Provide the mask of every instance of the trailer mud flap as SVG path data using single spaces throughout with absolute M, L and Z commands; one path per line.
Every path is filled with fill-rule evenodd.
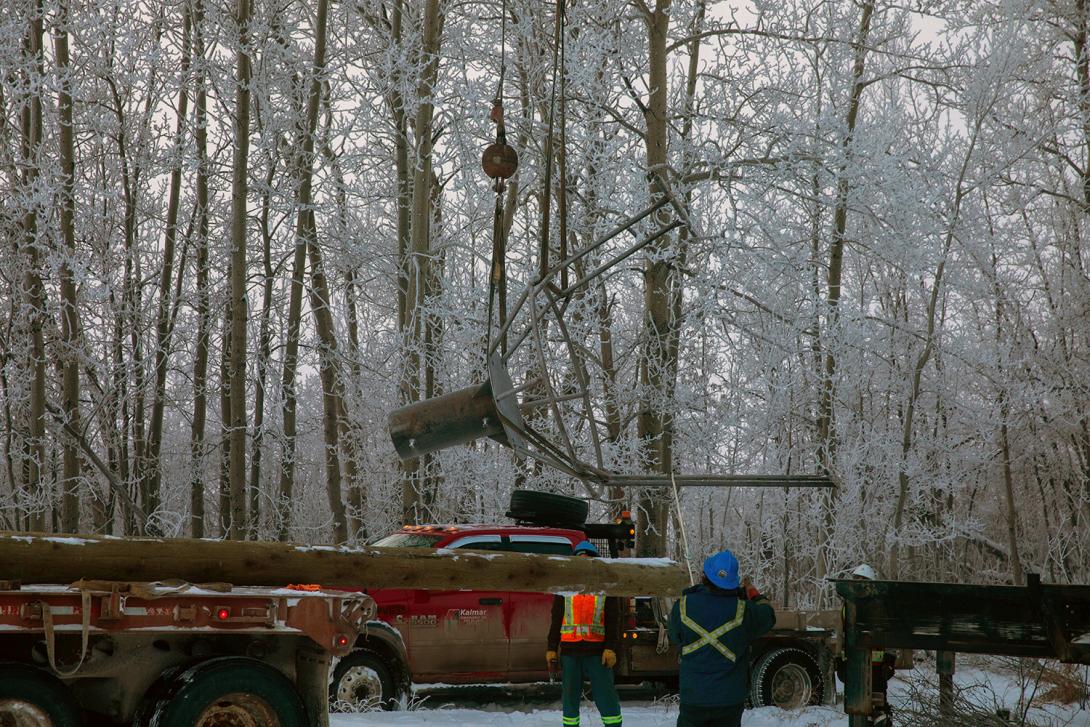
M 314 727 L 328 727 L 329 703 L 329 677 L 332 660 L 329 652 L 306 640 L 300 640 L 296 653 L 296 686 L 303 701 L 309 722 Z

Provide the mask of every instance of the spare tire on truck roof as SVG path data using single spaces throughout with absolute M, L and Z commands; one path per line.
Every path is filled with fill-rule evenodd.
M 544 526 L 580 528 L 585 524 L 589 509 L 588 503 L 582 499 L 558 494 L 525 490 L 514 490 L 511 495 L 507 516 L 518 521 Z

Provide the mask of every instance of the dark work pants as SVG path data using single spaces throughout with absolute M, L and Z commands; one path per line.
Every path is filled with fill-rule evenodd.
M 564 726 L 574 727 L 579 724 L 583 680 L 587 678 L 590 682 L 592 696 L 604 725 L 614 727 L 621 725 L 621 713 L 618 695 L 614 683 L 613 671 L 601 664 L 601 653 L 591 654 L 578 654 L 568 655 L 561 652 L 563 721 Z
M 681 704 L 676 727 L 740 727 L 744 708 L 743 704 L 728 706 L 702 706 Z

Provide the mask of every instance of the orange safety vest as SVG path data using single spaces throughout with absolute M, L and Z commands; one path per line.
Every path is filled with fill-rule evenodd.
M 576 642 L 580 641 L 597 642 L 605 642 L 604 606 L 605 602 L 605 597 L 593 595 L 564 596 L 564 615 L 560 630 L 562 642 Z

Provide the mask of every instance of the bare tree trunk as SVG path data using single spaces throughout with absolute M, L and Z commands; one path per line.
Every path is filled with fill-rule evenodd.
M 993 275 L 993 293 L 995 297 L 995 310 L 997 357 L 997 369 L 998 403 L 1000 424 L 999 431 L 999 448 L 1002 461 L 1006 525 L 1009 557 L 1014 585 L 1021 585 L 1025 583 L 1023 570 L 1019 552 L 1020 539 L 1018 535 L 1018 509 L 1015 502 L 1013 478 L 1011 467 L 1011 450 L 1008 427 L 1010 408 L 1007 392 L 1003 387 L 1007 384 L 1002 362 L 1004 358 L 1000 349 L 1003 344 L 1003 324 L 1004 316 L 1003 293 L 998 280 L 998 261 L 993 253 L 992 265 Z
M 208 274 L 208 181 L 209 167 L 207 155 L 207 98 L 204 56 L 203 24 L 204 20 L 203 0 L 194 0 L 193 19 L 194 55 L 198 60 L 199 70 L 195 80 L 196 90 L 194 137 L 197 159 L 196 198 L 197 230 L 196 281 L 197 311 L 197 336 L 193 370 L 193 415 L 190 434 L 190 456 L 191 531 L 194 538 L 204 537 L 205 527 L 204 479 L 205 433 L 207 406 L 207 370 L 211 324 Z
M 346 306 L 348 361 L 352 384 L 341 378 L 339 392 L 340 409 L 338 413 L 339 429 L 339 442 L 342 450 L 348 502 L 347 523 L 350 542 L 366 541 L 367 535 L 366 522 L 364 518 L 366 499 L 358 472 L 360 453 L 359 431 L 352 424 L 347 412 L 348 393 L 350 388 L 357 386 L 364 379 L 359 357 L 359 323 L 357 305 L 358 293 L 353 264 L 349 264 L 346 275 Z M 339 160 L 329 144 L 327 138 L 323 143 L 322 153 L 329 163 L 336 183 L 337 235 L 347 235 L 349 223 L 346 184 Z
M 62 340 L 62 405 L 66 422 L 76 431 L 81 430 L 80 401 L 80 349 L 82 337 L 72 262 L 75 253 L 74 198 L 75 155 L 68 36 L 68 0 L 60 0 L 58 7 L 58 28 L 54 32 L 54 47 L 59 87 L 58 106 L 61 184 L 60 223 L 66 255 L 60 269 Z M 78 446 L 71 438 L 64 438 L 63 450 L 61 529 L 66 532 L 80 532 L 80 513 L 79 488 L 81 477 L 81 465 Z
M 348 518 L 350 540 L 354 542 L 367 541 L 368 533 L 365 515 L 367 502 L 366 495 L 358 474 L 360 451 L 359 433 L 356 427 L 352 426 L 346 411 L 341 411 L 341 421 L 345 427 L 340 440 L 345 449 L 345 476 L 347 483 L 349 513 Z M 356 306 L 358 295 L 354 273 L 350 269 L 346 283 L 346 298 L 349 367 L 353 381 L 357 385 L 362 379 L 363 374 L 359 359 L 359 332 L 358 312 Z M 347 386 L 342 392 L 342 405 L 347 395 Z
M 408 347 L 406 369 L 402 383 L 402 399 L 407 402 L 416 401 L 420 395 L 420 375 L 424 327 L 425 307 L 431 250 L 430 241 L 433 128 L 432 123 L 434 106 L 431 100 L 438 73 L 440 45 L 444 20 L 443 0 L 426 0 L 422 24 L 422 68 L 416 90 L 418 106 L 414 127 L 415 141 L 412 187 L 411 247 L 408 257 L 405 328 Z M 402 517 L 404 523 L 416 523 L 426 514 L 425 502 L 421 490 L 423 474 L 420 462 L 405 462 L 406 476 L 402 486 Z
M 1081 173 L 1083 225 L 1087 224 L 1090 213 L 1090 9 L 1086 0 L 1075 0 L 1075 28 L 1066 35 L 1073 40 L 1076 71 L 1079 85 L 1078 102 L 1086 160 L 1082 166 Z M 1078 445 L 1081 450 L 1084 464 L 1082 475 L 1084 509 L 1090 518 L 1090 416 L 1084 415 L 1088 407 L 1083 405 L 1084 414 L 1078 423 L 1082 436 Z M 1076 260 L 1081 260 L 1078 255 L 1078 242 L 1076 242 Z M 1060 161 L 1066 161 L 1066 155 L 1059 154 Z M 1079 332 L 1085 337 L 1087 332 L 1083 330 Z
M 672 288 L 675 283 L 672 263 L 666 260 L 674 243 L 672 236 L 664 235 L 651 245 L 648 256 L 652 261 L 644 262 L 644 337 L 639 376 L 642 393 L 636 428 L 645 454 L 645 466 L 652 471 L 670 474 L 673 469 L 671 440 L 664 436 L 665 422 L 664 403 L 672 398 L 670 370 L 677 364 L 670 360 L 670 341 L 672 328 L 680 323 L 673 319 Z M 645 139 L 647 166 L 650 175 L 665 178 L 668 159 L 668 131 L 667 108 L 668 99 L 667 48 L 671 0 L 657 0 L 654 11 L 645 13 L 649 43 L 649 99 L 644 113 L 646 125 Z M 658 556 L 666 553 L 669 500 L 655 494 L 645 493 L 639 496 L 638 506 L 641 513 L 637 556 Z M 651 194 L 658 194 L 657 185 L 652 184 Z
M 231 409 L 233 401 L 232 388 L 235 382 L 230 375 L 231 343 L 232 332 L 231 327 L 232 313 L 230 300 L 224 312 L 220 357 L 220 425 L 221 431 L 220 448 L 219 505 L 219 537 L 232 538 L 231 533 L 233 502 L 235 496 L 230 477 L 231 451 L 230 435 Z
M 339 443 L 340 434 L 343 428 L 343 391 L 337 364 L 337 346 L 329 304 L 329 289 L 322 267 L 322 259 L 316 240 L 312 211 L 308 215 L 311 227 L 308 246 L 311 263 L 310 307 L 314 316 L 320 342 L 319 355 L 319 372 L 323 390 L 323 429 L 325 444 L 327 495 L 333 519 L 333 535 L 336 543 L 344 543 L 348 539 L 345 507 L 341 490 Z
M 839 308 L 844 248 L 846 238 L 850 185 L 847 168 L 858 117 L 861 97 L 865 84 L 863 78 L 871 20 L 874 9 L 874 0 L 864 0 L 858 30 L 853 45 L 854 61 L 852 75 L 853 84 L 849 97 L 845 124 L 846 130 L 841 145 L 844 159 L 837 175 L 836 199 L 833 216 L 833 227 L 830 245 L 826 296 L 827 332 L 834 336 L 839 322 Z M 835 468 L 836 440 L 833 411 L 836 369 L 836 357 L 832 345 L 825 347 L 824 365 L 819 375 L 818 440 L 819 464 L 826 474 L 832 474 Z M 831 558 L 828 543 L 833 527 L 833 494 L 829 489 L 822 493 L 822 520 L 819 529 L 817 582 L 822 582 L 831 570 Z
M 27 256 L 27 265 L 23 283 L 25 296 L 29 307 L 30 361 L 31 374 L 28 430 L 24 440 L 23 475 L 30 512 L 27 518 L 27 526 L 32 530 L 44 531 L 46 526 L 44 504 L 47 500 L 42 479 L 42 469 L 45 463 L 45 435 L 46 357 L 43 331 L 45 316 L 45 289 L 39 272 L 40 262 L 38 235 L 38 208 L 30 207 L 25 211 L 21 224 L 23 248 Z M 41 80 L 44 76 L 42 40 L 43 33 L 41 1 L 35 0 L 23 44 L 23 55 L 31 75 L 24 79 L 28 96 L 23 102 L 21 116 L 22 138 L 22 156 L 25 164 L 22 181 L 24 188 L 30 189 L 38 179 L 43 131 L 42 122 Z
M 157 314 L 154 366 L 155 384 L 149 428 L 142 485 L 142 500 L 146 511 L 153 512 L 158 509 L 161 499 L 160 491 L 162 474 L 161 451 L 166 389 L 167 366 L 170 353 L 172 334 L 170 296 L 174 275 L 174 255 L 177 236 L 183 159 L 183 147 L 189 96 L 188 75 L 190 64 L 190 38 L 192 21 L 191 12 L 187 7 L 184 16 L 183 43 L 180 73 L 183 80 L 178 92 L 177 119 L 165 225 Z M 185 273 L 179 270 L 179 279 Z
M 247 532 L 250 539 L 259 539 L 260 521 L 260 492 L 263 451 L 265 403 L 271 350 L 271 336 L 270 323 L 272 304 L 274 276 L 272 261 L 272 233 L 269 224 L 271 197 L 277 163 L 277 155 L 270 154 L 263 188 L 260 219 L 262 242 L 262 261 L 264 273 L 262 303 L 260 318 L 257 369 L 257 380 L 255 390 L 254 419 L 251 446 L 248 492 L 249 496 Z
M 236 65 L 236 100 L 234 132 L 235 143 L 232 188 L 230 280 L 231 312 L 231 346 L 228 376 L 231 380 L 229 468 L 231 503 L 228 537 L 237 540 L 245 537 L 246 513 L 246 413 L 246 354 L 248 309 L 246 291 L 247 245 L 246 223 L 247 213 L 251 67 L 247 47 L 249 42 L 250 0 L 236 0 L 236 15 L 238 42 Z
M 309 232 L 304 212 L 299 209 L 295 235 L 295 248 L 290 287 L 286 338 L 282 374 L 282 423 L 283 441 L 280 464 L 277 523 L 279 540 L 287 540 L 290 536 L 295 465 L 297 401 L 296 390 L 296 371 L 298 363 L 299 336 L 306 255 L 306 236 Z
M 898 478 L 899 489 L 893 524 L 894 540 L 890 550 L 890 578 L 901 578 L 901 565 L 899 561 L 900 547 L 899 539 L 910 491 L 910 483 L 907 460 L 913 444 L 914 413 L 920 396 L 922 373 L 933 354 L 939 297 L 944 283 L 945 267 L 956 232 L 965 193 L 964 182 L 980 130 L 980 119 L 978 117 L 966 156 L 962 163 L 942 250 L 932 283 L 926 315 L 927 325 L 923 348 L 917 358 L 913 371 L 911 388 L 902 419 L 902 445 Z

